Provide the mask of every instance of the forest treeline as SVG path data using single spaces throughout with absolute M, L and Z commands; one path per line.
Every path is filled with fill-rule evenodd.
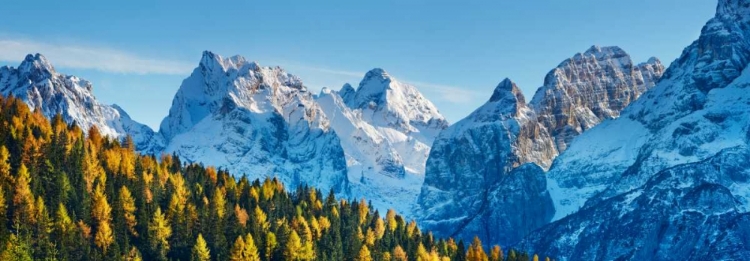
M 363 200 L 353 201 L 336 198 L 332 192 L 325 193 L 306 186 L 288 190 L 276 179 L 254 180 L 235 177 L 224 171 L 196 164 L 183 164 L 178 157 L 170 155 L 156 156 L 137 154 L 130 138 L 122 142 L 106 138 L 95 128 L 88 130 L 87 135 L 77 126 L 67 123 L 59 116 L 49 120 L 38 112 L 33 112 L 20 99 L 0 97 L 0 223 L 6 227 L 0 230 L 0 260 L 354 260 L 358 261 L 377 260 L 419 261 L 436 260 L 539 260 L 538 256 L 512 250 L 504 251 L 497 246 L 485 251 L 479 239 L 469 242 L 434 237 L 431 233 L 420 230 L 415 221 L 407 221 L 392 210 L 382 215 Z

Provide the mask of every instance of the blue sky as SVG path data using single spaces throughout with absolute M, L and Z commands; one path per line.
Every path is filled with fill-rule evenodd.
M 473 1 L 350 1 L 196 1 L 70 1 L 9 1 L 0 10 L 0 65 L 17 66 L 25 54 L 39 52 L 47 56 L 59 72 L 76 75 L 94 82 L 94 94 L 103 102 L 120 104 L 135 119 L 156 128 L 169 109 L 174 92 L 197 64 L 203 50 L 210 50 L 226 56 L 240 54 L 265 66 L 280 66 L 297 75 L 315 92 L 325 85 L 336 89 L 348 82 L 356 86 L 366 71 L 375 67 L 383 68 L 398 79 L 411 83 L 431 99 L 451 122 L 458 121 L 487 100 L 497 83 L 507 76 L 517 82 L 529 100 L 535 89 L 542 85 L 545 74 L 563 60 L 594 45 L 619 45 L 639 63 L 654 55 L 669 65 L 699 34 L 700 28 L 715 12 L 716 0 L 657 0 L 604 1 L 598 0 Z

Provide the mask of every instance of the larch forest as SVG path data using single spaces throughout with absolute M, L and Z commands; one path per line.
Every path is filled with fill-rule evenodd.
M 383 217 L 364 200 L 337 199 L 332 191 L 327 193 L 310 187 L 285 188 L 277 179 L 249 180 L 244 177 L 238 178 L 225 171 L 197 164 L 185 164 L 175 155 L 141 155 L 135 152 L 131 139 L 121 142 L 102 136 L 95 127 L 85 132 L 74 124 L 66 124 L 59 115 L 50 121 L 37 111 L 32 111 L 19 99 L 9 97 L 0 99 L 0 222 L 5 228 L 0 231 L 0 260 L 353 260 L 360 261 L 379 260 L 418 261 L 437 260 L 551 260 L 542 256 L 494 246 L 486 251 L 478 237 L 472 242 L 455 241 L 451 238 L 436 238 L 428 231 L 421 231 L 416 221 L 408 221 L 390 209 Z

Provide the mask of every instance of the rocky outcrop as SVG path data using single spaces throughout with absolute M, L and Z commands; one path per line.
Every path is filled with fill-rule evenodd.
M 548 174 L 551 195 L 555 198 L 556 210 L 555 219 L 559 219 L 580 209 L 590 200 L 599 201 L 641 186 L 655 173 L 671 166 L 698 161 L 711 156 L 726 148 L 745 144 L 747 125 L 747 102 L 750 98 L 744 90 L 750 81 L 744 72 L 750 60 L 750 23 L 747 18 L 750 9 L 748 1 L 720 0 L 716 16 L 705 25 L 699 38 L 684 50 L 682 54 L 666 71 L 659 84 L 625 110 L 617 120 L 607 122 L 577 138 L 566 153 L 560 156 Z
M 418 201 L 422 224 L 444 236 L 459 236 L 482 235 L 484 242 L 506 245 L 517 242 L 524 234 L 549 222 L 553 212 L 552 200 L 546 189 L 539 189 L 538 185 L 546 186 L 546 181 L 540 179 L 556 158 L 578 135 L 604 121 L 618 117 L 621 110 L 654 85 L 663 72 L 663 65 L 655 58 L 635 66 L 628 55 L 618 47 L 595 47 L 564 61 L 547 75 L 544 86 L 537 91 L 534 98 L 528 105 L 517 86 L 507 79 L 498 85 L 489 101 L 464 119 L 442 132 L 435 141 L 427 163 L 425 181 Z M 541 166 L 537 175 L 520 175 L 529 180 L 521 181 L 506 178 L 518 168 L 530 164 Z M 523 207 L 522 199 L 533 199 L 533 203 Z M 513 211 L 522 215 L 510 215 L 507 211 Z M 529 191 L 517 189 L 521 186 Z M 503 195 L 494 198 L 490 195 Z
M 129 134 L 133 139 L 136 149 L 145 153 L 158 153 L 164 145 L 162 137 L 147 126 L 133 120 L 119 107 L 115 105 L 111 106 L 99 103 L 93 94 L 93 87 L 90 82 L 75 76 L 60 74 L 44 56 L 40 54 L 33 55 L 29 54 L 17 68 L 5 66 L 0 68 L 0 93 L 4 96 L 12 96 L 22 99 L 32 110 L 37 110 L 50 119 L 59 113 L 67 123 L 75 123 L 85 131 L 93 127 L 97 128 L 101 134 L 123 141 Z
M 468 239 L 475 234 L 483 237 L 484 242 L 507 243 L 519 239 L 521 235 L 497 234 L 498 230 L 522 224 L 525 228 L 516 227 L 520 231 L 542 226 L 551 215 L 551 202 L 544 192 L 544 171 L 529 162 L 543 164 L 545 158 L 552 158 L 556 151 L 551 137 L 536 119 L 534 113 L 526 104 L 522 94 L 514 83 L 507 79 L 497 86 L 490 100 L 467 117 L 440 133 L 434 143 L 427 163 L 426 176 L 419 199 L 421 224 L 438 234 Z M 520 215 L 509 215 L 504 212 L 533 197 L 538 208 L 512 209 L 512 211 L 530 211 Z M 528 213 L 538 209 L 539 213 Z
M 572 140 L 583 132 L 595 126 L 604 120 L 617 118 L 622 110 L 647 90 L 653 87 L 664 71 L 664 67 L 658 59 L 652 58 L 647 62 L 637 65 L 633 63 L 629 55 L 618 47 L 603 47 L 593 46 L 584 53 L 579 53 L 563 62 L 556 68 L 549 72 L 545 78 L 544 86 L 538 90 L 530 104 L 537 113 L 538 119 L 550 132 L 554 138 L 559 152 L 564 151 Z
M 750 137 L 750 96 L 747 91 L 750 81 L 747 69 L 750 53 L 750 0 L 720 0 L 715 17 L 705 25 L 698 40 L 691 44 L 669 68 L 656 86 L 624 111 L 618 119 L 606 122 L 576 138 L 565 153 L 558 157 L 548 174 L 548 189 L 555 205 L 555 221 L 530 235 L 523 242 L 521 246 L 565 259 L 610 260 L 638 260 L 646 257 L 660 259 L 703 260 L 707 259 L 738 260 L 748 255 L 748 180 L 748 152 Z
M 300 79 L 280 68 L 263 67 L 240 56 L 225 58 L 210 52 L 204 52 L 201 62 L 189 77 L 184 80 L 174 99 L 169 115 L 163 120 L 160 131 L 168 141 L 165 152 L 175 153 L 190 162 L 198 162 L 226 169 L 236 175 L 246 175 L 250 178 L 278 177 L 289 187 L 309 185 L 326 191 L 332 189 L 341 194 L 348 193 L 346 164 L 338 136 L 330 127 L 330 122 Z

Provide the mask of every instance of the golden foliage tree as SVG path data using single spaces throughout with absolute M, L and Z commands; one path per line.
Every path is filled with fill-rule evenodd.
M 109 247 L 114 242 L 114 233 L 111 226 L 111 208 L 104 193 L 102 186 L 100 185 L 94 190 L 94 194 L 92 197 L 92 218 L 95 220 L 96 230 L 94 237 L 96 246 L 102 249 L 106 253 Z
M 370 252 L 366 245 L 363 245 L 360 250 L 358 254 L 357 261 L 371 261 L 373 260 Z
M 398 245 L 394 248 L 393 253 L 393 255 L 392 256 L 394 261 L 407 261 L 408 259 L 407 253 L 406 253 L 400 245 Z
M 120 188 L 119 195 L 123 216 L 126 225 L 129 233 L 134 236 L 138 236 L 136 229 L 137 221 L 135 213 L 136 210 L 135 201 L 129 189 L 125 186 Z
M 22 164 L 19 169 L 17 175 L 14 192 L 13 201 L 13 205 L 15 209 L 15 223 L 35 223 L 34 212 L 34 197 L 31 190 L 30 185 L 31 180 L 30 175 L 26 166 Z
M 488 257 L 483 249 L 483 247 L 481 241 L 478 237 L 475 236 L 472 243 L 470 245 L 466 255 L 466 260 L 469 261 L 488 261 Z
M 192 260 L 197 261 L 209 261 L 211 258 L 210 254 L 210 250 L 209 250 L 206 242 L 202 235 L 202 234 L 199 233 L 197 237 L 196 242 L 192 250 Z
M 489 260 L 492 261 L 503 261 L 504 259 L 502 250 L 500 246 L 496 245 L 491 249 L 491 252 Z
M 284 252 L 284 256 L 286 260 L 315 260 L 315 254 L 312 248 L 312 245 L 307 242 L 303 242 L 299 236 L 296 231 L 292 230 L 289 236 Z
M 168 221 L 160 208 L 157 208 L 150 223 L 148 225 L 148 230 L 149 234 L 150 242 L 152 249 L 159 253 L 161 257 L 165 257 L 170 248 L 169 244 L 168 239 L 172 234 L 172 229 Z

